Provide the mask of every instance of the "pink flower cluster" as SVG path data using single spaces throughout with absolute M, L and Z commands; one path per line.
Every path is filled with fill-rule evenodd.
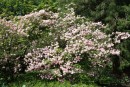
M 130 38 L 130 34 L 127 32 L 116 32 L 115 35 L 116 35 L 115 39 L 115 43 L 120 43 L 122 39 L 123 40 L 129 38 Z M 114 34 L 114 33 L 113 32 L 113 34 Z
M 38 48 L 35 50 L 32 51 L 34 52 L 28 53 L 25 57 L 25 61 L 30 65 L 27 67 L 27 71 L 31 71 L 35 70 L 38 71 L 43 72 L 43 75 L 42 77 L 42 74 L 40 75 L 42 78 L 48 76 L 48 75 L 44 73 L 45 72 L 49 71 L 48 72 L 48 74 L 53 76 L 53 78 L 56 77 L 62 77 L 68 74 L 68 73 L 73 74 L 80 71 L 80 69 L 74 67 L 74 63 L 75 64 L 82 59 L 78 56 L 77 57 L 72 59 L 71 57 L 72 57 L 71 55 L 65 52 L 62 51 L 64 50 L 58 51 L 60 50 L 58 44 L 53 45 L 55 46 L 48 46 L 44 48 Z M 50 79 L 49 77 L 48 79 Z
M 49 26 L 53 25 L 56 21 L 56 19 L 57 19 L 59 14 L 58 13 L 54 13 L 50 11 L 48 11 L 48 12 L 44 10 L 39 10 L 41 11 L 31 13 L 24 16 L 19 16 L 15 18 L 20 20 L 18 21 L 22 23 L 19 24 L 24 24 L 24 27 L 21 27 L 25 30 L 26 34 L 28 30 L 32 28 L 30 27 L 36 24 L 37 24 L 37 29 L 40 25 L 41 27 L 44 26 Z
M 29 36 L 28 31 L 32 29 L 32 26 L 37 24 L 37 28 L 40 26 L 50 26 L 54 24 L 55 23 L 58 16 L 58 13 L 54 13 L 50 11 L 51 12 L 48 12 L 44 10 L 40 10 L 40 11 L 28 14 L 24 16 L 17 16 L 13 19 L 8 21 L 5 19 L 0 19 L 0 21 L 1 25 L 5 25 L 4 26 L 9 28 L 11 32 L 15 32 L 19 34 L 20 35 Z
M 23 27 L 23 23 L 20 24 L 22 25 L 17 25 L 17 24 L 10 20 L 10 21 L 5 20 L 7 19 L 0 19 L 0 24 L 4 26 L 5 27 L 9 28 L 10 29 L 9 32 L 12 33 L 17 32 L 18 34 L 26 36 L 26 34 L 23 29 L 20 28 Z

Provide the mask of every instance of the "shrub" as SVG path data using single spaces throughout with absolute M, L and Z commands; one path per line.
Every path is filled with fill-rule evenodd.
M 10 81 L 20 73 L 24 73 L 26 67 L 24 59 L 25 54 L 32 49 L 36 48 L 37 47 L 43 47 L 50 44 L 51 40 L 51 37 L 47 37 L 49 36 L 49 30 L 46 30 L 46 28 L 38 26 L 37 27 L 38 23 L 34 22 L 37 20 L 34 21 L 31 21 L 16 17 L 12 20 L 7 21 L 6 19 L 0 19 L 0 24 L 1 22 L 0 29 L 0 60 L 0 64 L 1 70 L 0 68 L 1 73 L 0 74 L 0 78 L 1 78 L 8 81 L 9 79 Z M 29 23 L 30 23 L 30 25 L 26 24 Z M 26 30 L 27 28 L 27 32 Z
M 25 37 L 24 41 L 28 43 L 24 46 L 28 49 L 24 54 L 24 61 L 26 61 L 27 66 L 27 70 L 25 71 L 35 71 L 39 72 L 40 77 L 44 79 L 58 79 L 59 81 L 63 81 L 63 79 L 71 78 L 72 81 L 72 78 L 70 77 L 79 73 L 84 73 L 90 75 L 88 76 L 98 77 L 99 74 L 104 68 L 112 65 L 110 55 L 115 55 L 119 56 L 120 54 L 120 50 L 115 48 L 114 45 L 120 43 L 120 40 L 126 39 L 130 37 L 129 33 L 119 32 L 114 32 L 113 34 L 109 35 L 103 32 L 104 30 L 108 28 L 108 27 L 99 22 L 95 23 L 90 21 L 87 21 L 87 19 L 78 15 L 76 16 L 73 8 L 66 7 L 66 9 L 69 9 L 63 12 L 59 10 L 58 9 L 58 13 L 55 13 L 51 11 L 43 10 L 42 10 L 22 16 L 15 17 L 12 21 L 1 20 L 2 24 L 10 28 L 10 31 L 14 32 L 20 36 Z M 114 34 L 116 38 L 111 38 Z
M 33 20 L 38 22 L 40 26 L 44 27 L 48 27 L 49 30 L 50 28 L 50 33 L 55 39 L 51 44 L 50 46 L 45 46 L 47 47 L 34 49 L 32 51 L 26 55 L 25 56 L 25 60 L 28 64 L 27 71 L 37 71 L 41 73 L 41 75 L 40 73 L 41 78 L 52 79 L 56 78 L 60 80 L 67 77 L 68 75 L 78 73 L 83 73 L 85 72 L 89 74 L 89 75 L 96 76 L 98 71 L 107 66 L 111 65 L 111 62 L 110 55 L 120 55 L 120 53 L 119 49 L 114 49 L 114 44 L 119 43 L 121 39 L 127 39 L 130 35 L 127 33 L 116 32 L 113 34 L 117 36 L 116 37 L 113 43 L 113 39 L 111 39 L 111 35 L 106 35 L 106 34 L 102 32 L 108 27 L 101 24 L 103 23 L 97 22 L 99 23 L 88 22 L 84 17 L 76 16 L 73 9 L 71 8 L 64 13 L 55 13 L 51 12 L 52 15 L 49 15 L 47 20 L 41 19 L 45 16 L 39 14 L 43 12 L 44 14 L 48 14 L 42 10 L 41 11 L 29 14 L 23 17 L 31 19 L 32 18 Z M 85 70 L 86 65 L 88 66 L 87 70 Z M 52 33 L 53 30 L 56 33 Z
M 27 42 L 26 37 L 24 37 L 20 35 L 19 35 L 11 30 L 12 29 L 7 29 L 10 28 L 2 25 L 0 25 L 0 68 L 1 66 L 0 71 L 0 78 L 2 78 L 4 80 L 8 81 L 13 79 L 19 72 L 23 72 L 25 68 L 24 64 L 24 60 L 23 59 L 27 49 L 28 41 Z

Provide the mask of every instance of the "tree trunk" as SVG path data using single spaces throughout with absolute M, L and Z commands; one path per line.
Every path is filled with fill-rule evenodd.
M 119 75 L 121 75 L 120 68 L 120 60 L 119 56 L 115 55 L 113 55 L 112 59 L 113 57 L 112 61 L 113 65 L 112 63 L 112 68 L 113 74 L 121 76 Z

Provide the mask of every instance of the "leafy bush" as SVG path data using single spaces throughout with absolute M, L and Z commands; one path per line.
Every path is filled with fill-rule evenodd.
M 120 40 L 129 38 L 130 36 L 128 33 L 124 33 L 118 32 L 112 33 L 116 36 L 114 40 L 109 37 L 112 35 L 107 35 L 102 31 L 107 27 L 98 22 L 99 23 L 88 22 L 84 17 L 76 16 L 75 15 L 74 10 L 71 8 L 64 13 L 58 13 L 48 12 L 44 10 L 40 10 L 39 12 L 31 13 L 27 15 L 23 16 L 20 17 L 20 21 L 22 20 L 26 20 L 25 24 L 23 25 L 29 24 L 29 27 L 22 27 L 25 33 L 28 34 L 29 31 L 33 29 L 32 26 L 36 29 L 38 27 L 46 28 L 50 30 L 50 36 L 54 36 L 54 40 L 51 44 L 51 46 L 47 46 L 44 48 L 37 48 L 32 50 L 32 52 L 31 52 L 26 55 L 25 56 L 25 61 L 30 65 L 27 67 L 27 71 L 30 71 L 35 70 L 41 73 L 41 77 L 43 78 L 50 79 L 58 78 L 59 80 L 64 78 L 71 74 L 79 73 L 83 73 L 84 69 L 83 66 L 87 64 L 84 63 L 88 63 L 89 69 L 91 69 L 86 72 L 93 76 L 99 75 L 96 72 L 100 71 L 103 67 L 111 65 L 111 59 L 108 57 L 111 55 L 119 55 L 120 51 L 119 50 L 114 48 L 114 44 L 120 43 Z M 37 32 L 38 31 L 34 32 L 37 33 Z M 85 60 L 86 62 L 83 61 Z
M 2 25 L 1 24 L 0 31 L 0 68 L 1 66 L 0 71 L 0 78 L 4 78 L 3 79 L 8 81 L 13 79 L 16 76 L 18 72 L 23 72 L 23 68 L 24 70 L 25 66 L 22 65 L 24 65 L 24 61 L 23 59 L 27 49 L 28 41 L 27 42 L 26 37 L 21 36 L 14 32 L 13 33 L 11 29 L 8 29 L 8 27 L 6 27 Z
M 26 65 L 24 59 L 25 54 L 32 49 L 36 48 L 37 47 L 43 47 L 47 45 L 50 45 L 51 39 L 53 37 L 49 36 L 49 30 L 46 29 L 46 27 L 41 27 L 37 25 L 39 24 L 35 22 L 30 20 L 30 25 L 30 26 L 26 24 L 29 23 L 29 21 L 25 21 L 22 19 L 18 19 L 17 17 L 13 19 L 15 20 L 10 21 L 12 20 L 7 21 L 6 19 L 0 19 L 1 24 L 0 29 L 0 49 L 0 68 L 1 66 L 0 72 L 1 70 L 0 77 L 1 79 L 9 81 L 13 80 L 19 73 L 24 73 L 25 71 Z M 26 33 L 26 28 L 30 28 L 27 31 Z
M 1 28 L 1 45 L 0 43 L 1 49 L 0 53 L 1 55 L 1 59 L 0 64 L 2 73 L 1 71 L 0 75 L 4 77 L 0 77 L 5 79 L 10 80 L 16 76 L 20 72 L 24 72 L 26 67 L 26 71 L 33 72 L 33 71 L 38 72 L 40 77 L 43 79 L 56 79 L 60 81 L 64 81 L 64 79 L 74 80 L 73 79 L 73 78 L 80 74 L 86 74 L 82 77 L 90 76 L 91 77 L 95 77 L 96 79 L 100 78 L 102 73 L 101 72 L 108 67 L 112 67 L 112 61 L 110 56 L 113 55 L 119 56 L 120 54 L 120 50 L 116 48 L 115 49 L 115 45 L 121 42 L 121 41 L 130 37 L 130 34 L 126 32 L 115 32 L 109 35 L 108 35 L 104 32 L 108 27 L 104 25 L 100 22 L 95 23 L 95 22 L 88 21 L 85 17 L 82 17 L 78 15 L 75 15 L 74 9 L 66 6 L 64 12 L 59 9 L 58 8 L 56 12 L 53 12 L 48 10 L 50 9 L 37 11 L 23 16 L 18 16 L 13 18 L 12 20 L 8 21 L 4 19 L 0 19 L 1 25 L 6 28 Z M 106 81 L 112 79 L 105 79 Z M 111 36 L 115 36 L 112 39 Z M 10 73 L 4 73 L 5 71 Z M 105 78 L 101 78 L 101 81 L 103 79 Z
M 0 17 L 3 17 L 1 18 L 6 17 L 7 19 L 11 19 L 15 16 L 22 15 L 24 15 L 33 11 L 38 10 L 45 8 L 52 9 L 50 10 L 57 11 L 55 10 L 59 7 L 57 7 L 58 3 L 55 2 L 57 1 L 49 0 L 7 0 L 9 1 L 4 0 L 0 0 Z

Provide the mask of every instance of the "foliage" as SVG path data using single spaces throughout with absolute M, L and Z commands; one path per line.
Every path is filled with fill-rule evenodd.
M 36 48 L 37 47 L 43 47 L 50 44 L 52 36 L 51 38 L 49 35 L 49 31 L 45 29 L 47 28 L 36 27 L 37 23 L 32 25 L 30 28 L 30 31 L 26 32 L 29 34 L 27 34 L 20 28 L 25 28 L 27 25 L 23 20 L 18 21 L 18 19 L 14 18 L 14 21 L 8 21 L 5 19 L 0 19 L 1 24 L 0 33 L 0 51 L 0 68 L 1 66 L 0 72 L 1 70 L 0 77 L 3 81 L 4 80 L 10 81 L 14 79 L 20 73 L 24 73 L 25 71 L 26 66 L 24 61 L 24 57 L 26 53 L 32 49 Z M 19 24 L 21 23 L 22 25 Z M 17 19 L 17 23 L 16 21 Z M 25 23 L 25 25 L 23 24 Z M 35 44 L 36 43 L 38 44 Z
M 101 21 L 103 24 L 107 24 L 109 27 L 109 29 L 105 29 L 105 32 L 108 34 L 112 32 L 117 32 L 115 31 L 122 32 L 126 32 L 126 31 L 130 33 L 129 29 L 130 27 L 130 1 L 126 0 L 95 0 L 81 0 L 77 2 L 75 1 L 74 1 L 76 5 L 75 6 L 75 10 L 76 14 L 84 16 L 88 18 L 93 21 L 97 22 Z M 119 45 L 115 45 L 115 48 L 117 48 L 121 50 L 121 56 L 114 58 L 116 57 L 112 57 L 113 61 L 113 73 L 115 73 L 116 76 L 118 73 L 120 77 L 122 75 L 120 74 L 126 73 L 122 70 L 120 69 L 124 66 L 127 66 L 129 63 L 130 56 L 129 55 L 130 51 L 129 47 L 130 41 L 129 39 L 125 41 L 121 41 L 121 44 Z M 117 72 L 114 72 L 115 70 Z M 114 37 L 113 35 L 112 38 Z
M 7 19 L 11 19 L 15 16 L 22 15 L 24 15 L 33 11 L 39 10 L 45 8 L 52 9 L 50 10 L 56 11 L 57 7 L 58 9 L 57 5 L 59 5 L 55 2 L 57 1 L 51 0 L 7 0 L 9 1 L 5 0 L 0 0 L 0 17 L 3 17 L 1 18 L 6 17 Z
M 6 26 L 1 25 L 0 32 L 0 68 L 1 66 L 0 71 L 0 78 L 8 81 L 9 80 L 13 79 L 16 74 L 17 76 L 17 72 L 21 72 L 22 70 L 20 69 L 22 64 L 23 64 L 23 57 L 26 52 L 27 47 L 26 43 L 27 45 L 28 42 L 25 37 L 22 37 L 8 29 Z
M 34 87 L 72 87 L 70 86 L 75 87 L 99 87 L 95 84 L 91 83 L 85 84 L 80 82 L 74 83 L 73 84 L 67 81 L 61 82 L 63 83 L 55 81 L 41 80 L 37 77 L 36 76 L 34 73 L 27 73 L 29 74 L 20 75 L 22 76 L 18 77 L 16 81 L 9 84 L 8 85 L 7 87 L 21 87 L 25 86 L 26 87 L 31 87 L 29 86 Z M 23 78 L 25 79 L 20 79 Z
M 125 78 L 125 76 L 123 80 L 116 79 L 111 73 L 112 62 L 116 64 L 121 61 L 121 67 L 117 67 L 122 69 L 121 73 L 126 73 L 123 71 L 127 70 L 125 66 L 128 65 L 129 68 L 129 43 L 130 41 L 126 38 L 129 38 L 130 36 L 126 31 L 130 32 L 129 31 L 129 24 L 130 26 L 129 17 L 130 19 L 129 1 L 123 1 L 119 2 L 118 0 L 79 0 L 81 1 L 73 0 L 70 1 L 76 3 L 76 5 L 72 4 L 66 8 L 65 4 L 70 2 L 69 0 L 27 0 L 0 0 L 0 15 L 3 19 L 0 19 L 0 67 L 2 67 L 0 70 L 0 81 L 4 79 L 5 80 L 11 80 L 16 77 L 21 73 L 25 72 L 25 68 L 27 68 L 26 71 L 38 72 L 41 78 L 45 79 L 57 79 L 62 82 L 64 79 L 75 82 L 77 80 L 72 77 L 83 79 L 86 81 L 98 81 L 101 83 L 105 83 L 111 84 L 113 80 L 117 83 L 124 82 L 128 82 L 129 78 Z M 102 22 L 108 26 L 103 25 L 101 22 Z M 39 85 L 43 82 L 38 82 Z M 107 70 L 109 73 L 105 74 Z M 71 8 L 69 7 L 74 7 L 75 9 Z M 87 21 L 91 19 L 93 21 Z M 112 54 L 115 57 L 111 57 Z M 23 85 L 24 87 L 29 85 Z M 53 84 L 52 82 L 49 86 Z
M 117 0 L 97 0 L 99 1 L 93 0 L 89 0 L 86 2 L 81 2 L 77 3 L 77 6 L 75 10 L 77 14 L 79 14 L 85 16 L 90 19 L 94 21 L 100 21 L 105 24 L 108 24 L 110 28 L 110 29 L 106 31 L 108 33 L 117 31 L 121 32 L 125 31 L 126 33 L 126 31 L 130 32 L 129 30 L 130 24 L 130 19 L 129 21 L 130 13 L 130 1 L 124 0 L 121 1 Z M 120 47 L 120 49 L 127 49 L 127 52 L 129 52 L 130 50 L 125 47 Z M 124 46 L 126 43 L 126 45 L 130 43 L 127 43 L 123 42 Z M 127 56 L 130 54 L 124 54 L 123 55 Z M 130 57 L 125 57 L 123 58 L 127 59 Z
M 51 46 L 47 46 L 44 48 L 37 48 L 32 50 L 32 52 L 28 53 L 25 57 L 26 62 L 29 64 L 28 68 L 28 71 L 34 70 L 38 71 L 39 70 L 42 74 L 43 72 L 45 76 L 40 75 L 42 76 L 40 77 L 49 79 L 58 78 L 62 78 L 69 74 L 79 73 L 83 72 L 80 69 L 81 65 L 77 63 L 84 58 L 88 59 L 87 63 L 91 62 L 90 63 L 89 67 L 91 67 L 91 65 L 96 68 L 92 69 L 95 71 L 101 70 L 98 67 L 103 67 L 107 65 L 107 61 L 110 65 L 110 61 L 109 54 L 115 55 L 119 55 L 120 51 L 114 48 L 113 47 L 115 43 L 120 43 L 120 40 L 127 39 L 130 35 L 127 33 L 115 32 L 116 36 L 113 43 L 111 38 L 109 37 L 112 35 L 107 35 L 101 31 L 106 27 L 101 24 L 102 23 L 97 23 L 87 22 L 85 18 L 79 16 L 75 16 L 73 9 L 69 9 L 66 13 L 58 13 L 48 12 L 44 10 L 40 10 L 40 11 L 28 14 L 27 15 L 18 17 L 19 23 L 18 28 L 21 24 L 22 26 L 18 29 L 23 31 L 27 37 L 32 37 L 31 32 L 35 36 L 37 37 L 42 31 L 38 32 L 38 28 L 41 27 L 41 28 L 45 28 L 45 27 L 50 30 L 50 36 L 53 36 L 54 40 L 55 41 L 51 42 Z M 33 38 L 33 40 L 36 40 L 39 38 Z M 95 72 L 92 73 L 94 74 L 90 73 L 95 76 Z M 34 44 L 37 45 L 37 40 Z M 48 74 L 48 75 L 45 75 L 45 73 Z M 29 26 L 26 25 L 29 24 Z M 23 22 L 24 19 L 24 24 Z

